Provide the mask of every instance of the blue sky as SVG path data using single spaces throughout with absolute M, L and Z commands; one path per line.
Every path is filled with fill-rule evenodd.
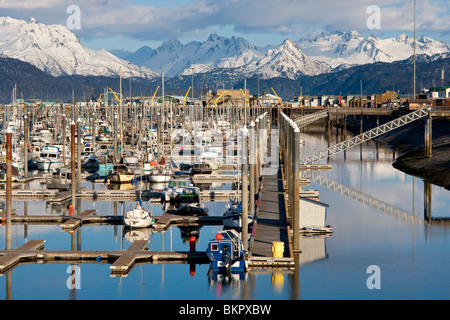
M 80 8 L 81 30 L 73 30 L 84 44 L 93 49 L 126 49 L 133 52 L 144 44 L 156 49 L 167 38 L 178 38 L 183 44 L 193 40 L 205 41 L 209 34 L 214 32 L 227 37 L 241 36 L 257 46 L 277 45 L 287 38 L 295 40 L 312 37 L 319 33 L 337 30 L 344 31 L 356 30 L 363 35 L 374 34 L 383 38 L 397 36 L 403 33 L 413 36 L 414 0 L 399 1 L 395 0 L 362 0 L 358 1 L 348 0 L 222 0 L 38 0 L 0 0 L 0 15 L 27 20 L 32 17 L 45 24 L 66 24 L 69 15 L 66 11 L 69 6 L 75 4 Z M 417 0 L 417 34 L 423 35 L 450 43 L 450 6 L 448 0 Z M 366 24 L 371 14 L 367 13 L 367 8 L 374 4 L 380 7 L 380 20 L 381 24 L 379 29 L 369 29 Z

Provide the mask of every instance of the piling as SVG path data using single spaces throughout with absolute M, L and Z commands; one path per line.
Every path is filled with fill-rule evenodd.
M 77 166 L 76 183 L 77 187 L 77 192 L 81 192 L 81 121 L 79 118 L 77 121 L 77 162 L 76 160 Z M 72 184 L 76 181 L 72 179 Z
M 72 121 L 71 126 L 71 203 L 73 207 L 75 204 L 76 195 L 75 170 L 75 123 L 76 122 Z
M 300 169 L 299 171 L 300 163 L 300 131 L 298 127 L 296 127 L 293 132 L 294 134 L 293 157 L 293 180 L 294 178 L 293 187 L 293 233 L 294 237 L 293 242 L 293 248 L 294 254 L 300 250 L 299 245 L 299 236 L 300 232 L 299 228 L 300 224 L 300 180 Z
M 28 148 L 30 144 L 29 141 L 29 128 L 28 130 L 29 124 L 27 116 L 28 115 L 24 115 L 24 176 L 27 177 L 28 177 L 28 153 L 29 149 Z
M 424 141 L 425 157 L 430 158 L 432 155 L 432 121 L 431 108 L 428 108 L 428 115 L 426 119 L 425 128 L 425 137 Z
M 249 198 L 250 208 L 250 214 L 253 218 L 255 214 L 255 179 L 256 181 L 255 174 L 255 166 L 256 168 L 255 161 L 256 150 L 255 141 L 255 123 L 252 121 L 250 124 L 250 147 L 249 158 L 250 180 L 250 189 L 249 193 L 250 199 Z
M 11 225 L 11 216 L 12 212 L 11 207 L 12 201 L 11 203 L 12 193 L 12 130 L 8 127 L 6 133 L 7 139 L 7 153 L 6 158 L 7 166 L 6 189 L 6 211 L 7 215 L 6 222 L 6 249 L 9 250 L 12 248 L 11 243 L 12 228 Z
M 248 197 L 248 154 L 247 143 L 248 131 L 245 125 L 242 131 L 242 240 L 245 251 L 248 251 L 248 202 L 249 204 Z

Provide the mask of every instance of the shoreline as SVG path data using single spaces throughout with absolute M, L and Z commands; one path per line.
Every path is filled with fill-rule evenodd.
M 392 164 L 393 167 L 405 173 L 425 180 L 433 184 L 444 188 L 450 191 L 450 121 L 445 118 L 435 118 L 432 122 L 432 129 L 433 133 L 432 142 L 432 153 L 430 158 L 425 158 L 424 147 L 424 134 L 425 120 L 420 120 L 388 133 L 374 139 L 377 142 L 397 151 L 399 155 Z M 366 131 L 376 127 L 376 120 L 373 116 L 374 119 L 367 120 L 365 117 L 363 120 L 363 129 Z M 347 125 L 347 130 L 355 134 L 359 134 L 360 130 L 359 121 L 356 121 L 354 125 Z M 382 120 L 380 116 L 380 125 L 393 119 L 390 116 Z

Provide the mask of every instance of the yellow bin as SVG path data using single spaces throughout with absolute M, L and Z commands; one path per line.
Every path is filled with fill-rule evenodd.
M 283 257 L 284 251 L 284 242 L 277 241 L 273 241 L 275 242 L 272 242 L 272 249 L 273 257 Z

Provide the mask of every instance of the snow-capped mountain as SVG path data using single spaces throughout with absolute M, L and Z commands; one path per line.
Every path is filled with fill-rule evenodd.
M 9 17 L 0 17 L 0 55 L 3 56 L 13 58 L 29 63 L 46 72 L 54 76 L 68 75 L 97 76 L 114 76 L 121 72 L 124 77 L 133 77 L 152 78 L 159 75 L 147 68 L 139 67 L 117 57 L 105 50 L 98 51 L 89 49 L 83 46 L 74 33 L 69 30 L 66 26 L 60 25 L 46 25 L 38 22 L 33 18 L 28 21 L 14 19 Z
M 285 40 L 281 46 L 262 48 L 254 46 L 244 39 L 239 37 L 228 38 L 212 33 L 205 42 L 192 41 L 184 45 L 177 39 L 170 39 L 165 41 L 143 62 L 132 60 L 132 62 L 146 66 L 153 70 L 160 72 L 164 71 L 169 78 L 180 75 L 189 75 L 195 73 L 205 73 L 217 68 L 226 69 L 232 69 L 249 77 L 258 75 L 262 78 L 285 77 L 293 79 L 301 75 L 315 75 L 332 70 L 326 63 L 316 61 L 306 56 L 291 39 Z
M 361 35 L 356 31 L 347 32 L 336 31 L 329 33 L 322 33 L 313 39 L 301 39 L 296 42 L 300 49 L 311 58 L 328 63 L 332 68 L 380 62 L 392 62 L 407 59 L 414 54 L 414 39 L 404 34 L 394 38 L 382 39 L 376 36 L 372 35 L 365 37 Z M 440 54 L 450 52 L 450 46 L 444 42 L 431 39 L 422 35 L 416 38 L 416 53 L 429 55 Z
M 194 64 L 198 66 L 202 65 L 212 68 L 235 68 L 243 66 L 251 62 L 260 57 L 264 53 L 241 37 L 234 37 L 228 38 L 220 36 L 216 34 L 211 34 L 205 42 L 193 41 L 184 45 L 177 39 L 171 39 L 167 40 L 160 46 L 140 64 L 158 72 L 164 72 L 167 76 L 172 77 L 185 73 Z M 206 68 L 202 66 L 202 71 Z
M 280 47 L 268 50 L 265 55 L 242 68 L 245 74 L 249 76 L 254 76 L 256 75 L 263 79 L 279 77 L 295 79 L 303 75 L 309 75 L 311 76 L 329 72 L 333 69 L 326 63 L 314 60 L 306 56 L 291 39 L 286 39 Z

